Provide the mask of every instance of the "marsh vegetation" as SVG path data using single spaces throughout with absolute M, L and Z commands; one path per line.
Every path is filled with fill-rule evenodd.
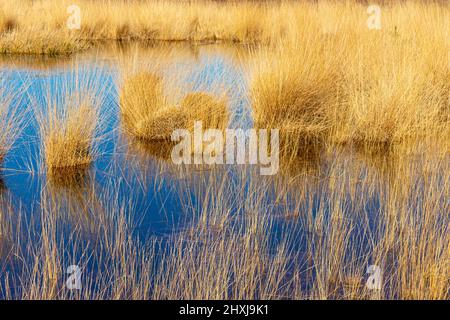
M 0 57 L 0 161 L 0 298 L 10 299 L 449 299 L 450 224 L 449 217 L 450 82 L 449 55 L 450 9 L 447 3 L 411 1 L 383 4 L 383 29 L 367 30 L 366 6 L 356 1 L 280 2 L 255 2 L 87 1 L 79 1 L 84 17 L 80 30 L 65 30 L 66 1 L 0 2 L 0 52 L 14 54 Z M 280 129 L 280 169 L 277 175 L 264 176 L 252 165 L 176 165 L 171 161 L 172 131 L 181 127 L 192 131 L 194 122 L 201 120 L 206 128 Z M 382 286 L 376 291 L 366 285 L 369 266 L 379 266 L 382 271 Z M 67 269 L 75 265 L 81 270 L 81 288 L 69 289 Z

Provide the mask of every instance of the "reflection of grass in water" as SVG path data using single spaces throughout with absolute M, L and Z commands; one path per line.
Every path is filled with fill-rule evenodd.
M 162 141 L 158 142 L 158 141 L 154 142 L 143 140 L 132 140 L 129 147 L 133 150 L 133 155 L 137 154 L 138 156 L 149 157 L 156 159 L 167 161 L 171 161 L 171 153 L 174 143 L 169 141 Z
M 90 171 L 88 167 L 76 167 L 72 168 L 53 169 L 47 172 L 47 184 L 42 195 L 42 200 L 47 202 L 50 206 L 49 211 L 64 215 L 60 219 L 69 219 L 74 225 L 79 226 L 91 231 L 95 228 L 93 224 L 95 220 L 93 216 L 98 208 L 97 197 Z
M 279 154 L 280 164 L 280 173 L 289 177 L 293 177 L 304 174 L 314 175 L 319 173 L 324 151 L 325 153 L 325 147 L 322 142 L 306 137 L 300 137 L 296 134 L 286 133 L 281 129 L 280 136 L 280 150 Z
M 89 184 L 90 179 L 88 167 L 73 167 L 75 168 L 63 169 L 57 169 L 53 170 L 47 174 L 48 182 L 52 187 L 57 188 L 62 188 L 70 190 L 81 190 L 86 188 Z
M 237 298 L 356 298 L 448 298 L 446 281 L 449 239 L 444 190 L 448 191 L 443 162 L 421 162 L 407 161 L 397 177 L 391 181 L 387 190 L 376 176 L 369 174 L 355 186 L 348 178 L 353 175 L 362 177 L 367 170 L 378 170 L 370 166 L 359 167 L 335 158 L 328 166 L 330 171 L 317 188 L 308 187 L 306 180 L 291 187 L 300 190 L 307 187 L 315 201 L 296 196 L 281 200 L 287 213 L 290 205 L 303 210 L 295 219 L 281 220 L 282 227 L 277 227 L 271 211 L 273 200 L 270 196 L 275 188 L 283 183 L 266 184 L 274 179 L 284 180 L 283 176 L 266 178 L 237 171 L 238 176 L 250 183 L 245 187 L 235 180 L 236 176 L 212 173 L 211 179 L 191 180 L 179 186 L 180 190 L 192 192 L 201 200 L 194 203 L 187 199 L 182 208 L 188 230 L 181 233 L 176 231 L 170 238 L 155 239 L 148 242 L 132 237 L 126 210 L 133 210 L 133 193 L 124 198 L 117 193 L 120 186 L 105 189 L 108 194 L 100 195 L 95 212 L 96 246 L 86 244 L 77 228 L 71 233 L 74 240 L 69 243 L 76 247 L 67 252 L 67 244 L 57 236 L 58 225 L 66 221 L 60 216 L 48 213 L 66 209 L 60 206 L 44 207 L 43 233 L 40 241 L 30 241 L 22 254 L 32 256 L 35 271 L 22 275 L 24 291 L 29 293 L 29 297 L 68 298 L 70 293 L 62 287 L 64 267 L 69 263 L 88 263 L 74 253 L 83 252 L 97 267 L 83 270 L 83 281 L 91 284 L 78 293 L 81 297 L 112 298 Z M 371 264 L 382 265 L 385 274 L 383 291 L 376 294 L 365 287 L 367 266 Z M 369 210 L 366 205 L 377 193 L 380 198 L 379 206 Z M 416 169 L 425 166 L 436 167 L 429 174 Z M 107 269 L 109 273 L 97 273 L 98 267 Z M 277 190 L 297 194 L 295 190 Z M 75 188 L 79 187 L 79 179 L 75 179 Z M 357 197 L 351 197 L 352 187 Z

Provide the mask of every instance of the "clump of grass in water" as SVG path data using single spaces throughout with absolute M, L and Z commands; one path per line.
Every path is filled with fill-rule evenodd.
M 185 115 L 177 107 L 169 105 L 164 94 L 163 79 L 158 75 L 148 72 L 143 72 L 127 77 L 122 85 L 120 97 L 120 109 L 125 129 L 127 131 L 134 136 L 140 139 L 147 140 L 164 140 L 169 139 L 173 129 L 185 127 Z
M 69 70 L 67 79 L 59 79 L 41 89 L 48 93 L 40 103 L 36 103 L 35 111 L 37 116 L 41 140 L 41 153 L 50 172 L 57 170 L 69 171 L 88 166 L 93 162 L 98 154 L 98 141 L 102 138 L 101 134 L 102 124 L 108 117 L 108 109 L 102 111 L 101 119 L 99 115 L 100 108 L 104 105 L 104 99 L 109 88 L 102 77 L 101 68 L 95 67 L 91 70 L 78 68 L 74 70 Z
M 224 129 L 228 123 L 228 111 L 225 99 L 218 98 L 209 93 L 201 92 L 193 92 L 186 94 L 179 105 L 170 104 L 164 92 L 164 86 L 162 77 L 149 72 L 135 74 L 126 78 L 122 86 L 120 98 L 120 108 L 125 130 L 132 134 L 136 138 L 144 140 L 170 140 L 171 135 L 174 130 L 184 128 L 192 129 L 195 121 L 202 121 L 204 127 L 211 128 Z
M 94 138 L 95 129 L 97 122 L 97 117 L 96 110 L 88 104 L 84 103 L 78 106 L 68 106 L 67 118 L 57 118 L 51 119 L 51 128 L 45 138 L 44 147 L 46 163 L 49 168 L 57 168 L 87 166 L 93 161 L 92 142 Z
M 226 100 L 223 98 L 218 98 L 210 94 L 203 92 L 194 92 L 186 94 L 182 101 L 181 106 L 182 110 L 187 114 L 188 122 L 188 127 L 192 129 L 195 121 L 202 121 L 203 128 L 213 129 L 225 129 L 228 124 L 228 109 Z
M 328 114 L 336 102 L 338 86 L 338 73 L 335 67 L 335 59 L 330 59 L 324 52 L 331 49 L 325 43 L 317 42 L 309 46 L 289 44 L 270 53 L 260 52 L 254 66 L 256 72 L 251 84 L 251 99 L 253 110 L 253 115 L 256 127 L 267 128 L 277 128 L 291 140 L 289 136 L 293 135 L 299 139 L 308 140 L 320 139 L 329 128 Z

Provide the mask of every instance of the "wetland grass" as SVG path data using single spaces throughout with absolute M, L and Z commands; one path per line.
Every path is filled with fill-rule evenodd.
M 181 109 L 187 114 L 187 125 L 190 130 L 193 130 L 195 120 L 196 121 L 202 121 L 203 128 L 224 130 L 228 127 L 229 116 L 228 105 L 225 98 L 218 98 L 206 92 L 190 92 L 192 93 L 187 93 L 181 102 Z
M 40 90 L 43 94 L 37 97 L 29 95 L 33 104 L 41 140 L 41 150 L 45 165 L 49 172 L 77 170 L 84 167 L 89 167 L 98 155 L 98 147 L 103 133 L 102 123 L 108 120 L 109 116 L 108 106 L 105 102 L 105 98 L 109 91 L 109 87 L 107 83 L 101 66 L 90 70 L 85 69 L 75 66 L 68 70 L 69 78 L 49 79 L 41 85 Z M 102 109 L 102 118 L 99 118 L 100 109 Z
M 9 250 L 23 256 L 22 264 L 31 255 L 32 270 L 24 269 L 20 272 L 20 280 L 9 278 L 10 283 L 20 283 L 22 287 L 20 298 L 66 299 L 71 297 L 70 291 L 60 284 L 68 261 L 83 261 L 83 289 L 76 293 L 78 298 L 103 299 L 335 299 L 448 299 L 449 224 L 445 201 L 449 191 L 448 174 L 444 176 L 445 159 L 425 159 L 415 162 L 398 161 L 396 175 L 387 180 L 380 173 L 381 168 L 371 168 L 363 162 L 355 163 L 353 159 L 335 158 L 320 183 L 320 189 L 313 188 L 304 176 L 297 177 L 295 183 L 261 183 L 261 177 L 254 172 L 235 172 L 243 179 L 251 178 L 249 188 L 237 187 L 230 175 L 212 172 L 213 179 L 187 179 L 178 187 L 201 197 L 199 202 L 185 202 L 182 208 L 187 224 L 164 240 L 157 238 L 132 240 L 133 225 L 124 210 L 134 210 L 132 199 L 113 196 L 117 203 L 109 203 L 108 187 L 102 193 L 91 188 L 83 198 L 91 208 L 95 203 L 95 212 L 90 223 L 90 234 L 95 236 L 95 245 L 85 241 L 81 226 L 71 229 L 71 245 L 58 237 L 58 228 L 65 228 L 64 212 L 68 209 L 60 205 L 45 205 L 42 210 L 42 227 L 45 231 L 39 241 L 29 241 L 24 251 L 18 247 L 16 229 L 9 230 Z M 374 264 L 383 267 L 382 291 L 369 290 L 365 285 L 367 266 Z M 275 224 L 295 207 L 299 214 L 283 222 L 281 238 L 274 237 Z M 283 198 L 290 190 L 298 193 L 305 189 L 310 193 L 305 197 Z M 380 206 L 367 209 L 367 200 L 379 196 Z M 239 204 L 239 214 L 231 215 L 229 209 L 231 203 Z M 1 215 L 3 225 L 7 226 L 14 215 Z M 278 206 L 273 206 L 271 194 L 278 195 Z M 359 182 L 352 182 L 352 177 L 367 177 Z M 298 243 L 303 243 L 302 250 L 298 250 Z M 131 181 L 122 180 L 126 185 Z
M 173 97 L 184 94 L 177 92 L 168 92 L 170 89 L 164 87 L 165 83 L 161 77 L 149 72 L 144 72 L 126 77 L 120 91 L 120 109 L 125 131 L 127 131 L 133 136 L 141 140 L 154 141 L 169 141 L 174 130 L 179 129 L 184 129 L 193 130 L 195 121 L 202 121 L 205 128 L 218 129 L 225 129 L 228 124 L 228 105 L 225 97 L 217 97 L 211 93 L 203 92 L 189 92 L 184 95 L 180 102 L 173 101 Z M 175 90 L 179 92 L 183 88 L 176 88 Z M 170 94 L 172 99 L 167 98 Z
M 89 166 L 94 159 L 92 147 L 92 142 L 94 138 L 94 132 L 97 122 L 95 112 L 91 106 L 84 104 L 72 105 L 67 106 L 69 110 L 67 114 L 66 118 L 51 118 L 49 131 L 45 139 L 44 145 L 46 165 L 52 169 L 56 169 Z
M 164 93 L 164 85 L 162 77 L 150 72 L 146 72 L 133 75 L 126 78 L 120 91 L 120 108 L 125 130 L 139 139 L 148 140 L 169 140 L 173 130 L 184 127 L 186 122 L 186 115 L 176 106 L 170 105 Z
M 334 33 L 326 33 L 322 24 L 311 23 L 301 31 L 294 29 L 297 33 L 296 40 L 282 42 L 275 50 L 255 50 L 251 82 L 251 99 L 256 126 L 280 128 L 282 134 L 308 140 L 319 140 L 342 144 L 348 143 L 378 145 L 389 145 L 408 141 L 414 143 L 429 139 L 438 139 L 443 133 L 448 135 L 450 128 L 448 117 L 450 105 L 448 54 L 450 49 L 448 40 L 450 11 L 444 5 L 408 2 L 404 5 L 393 4 L 383 9 L 383 28 L 375 32 L 368 29 L 358 14 L 358 5 L 341 5 L 323 1 L 321 9 L 336 13 L 328 22 L 333 26 Z M 409 19 L 415 19 L 414 30 L 410 30 Z M 294 154 L 297 145 L 290 142 Z M 311 12 L 312 16 L 320 14 L 320 10 Z M 426 21 L 435 21 L 431 27 Z
M 223 41 L 232 43 L 236 42 L 245 43 L 268 42 L 276 39 L 281 35 L 284 24 L 274 26 L 273 22 L 281 23 L 276 18 L 281 15 L 277 10 L 281 10 L 286 13 L 290 10 L 290 5 L 264 4 L 249 2 L 233 2 L 221 3 L 210 1 L 199 1 L 189 2 L 167 1 L 102 1 L 82 0 L 77 2 L 81 15 L 80 28 L 71 30 L 66 26 L 69 16 L 66 9 L 74 3 L 65 0 L 56 2 L 48 0 L 34 2 L 19 0 L 13 4 L 8 1 L 0 1 L 0 52 L 43 54 L 70 54 L 87 48 L 97 41 L 114 40 L 139 40 L 209 42 Z
M 109 117 L 105 102 L 105 79 L 99 70 L 86 72 L 76 67 L 68 78 L 47 79 L 43 86 L 43 96 L 30 91 L 41 139 L 41 156 L 48 170 L 49 187 L 38 193 L 30 220 L 22 216 L 27 207 L 0 195 L 0 267 L 15 271 L 0 274 L 0 297 L 10 299 L 435 299 L 449 300 L 450 223 L 448 214 L 450 187 L 448 146 L 449 104 L 448 34 L 445 26 L 449 13 L 447 5 L 410 2 L 385 6 L 383 28 L 378 34 L 365 29 L 365 6 L 354 2 L 291 3 L 276 4 L 191 2 L 134 2 L 128 7 L 121 3 L 82 1 L 83 9 L 90 15 L 80 32 L 89 39 L 145 38 L 206 40 L 217 39 L 268 44 L 271 52 L 260 46 L 251 56 L 250 101 L 256 128 L 279 128 L 282 132 L 282 154 L 287 160 L 277 176 L 259 176 L 253 168 L 237 166 L 223 169 L 175 171 L 169 179 L 165 173 L 177 166 L 167 161 L 168 140 L 174 128 L 190 128 L 192 121 L 202 120 L 210 127 L 225 129 L 230 118 L 227 96 L 201 89 L 173 90 L 163 74 L 153 71 L 125 74 L 119 87 L 118 107 L 124 130 L 139 141 L 129 144 L 127 157 L 133 157 L 140 152 L 167 164 L 168 169 L 144 157 L 145 168 L 134 175 L 124 169 L 117 147 L 100 185 L 86 171 L 100 153 L 97 145 L 103 138 L 102 123 Z M 138 197 L 141 190 L 152 195 L 175 193 L 179 198 L 181 222 L 163 234 L 136 235 L 141 226 L 132 219 L 141 214 Z M 19 18 L 16 23 L 3 22 L 14 18 L 14 5 L 2 3 L 7 18 L 0 17 L 0 42 L 15 32 L 29 32 Z M 70 291 L 65 285 L 67 266 L 79 263 L 83 271 L 82 290 Z M 371 290 L 366 286 L 368 266 L 379 265 L 383 273 L 381 290 Z M 31 21 L 39 16 L 35 11 L 39 4 L 55 13 L 65 8 L 65 3 L 20 3 L 31 8 Z M 15 121 L 2 124 L 6 150 L 18 131 Z M 40 22 L 44 29 L 62 24 L 64 13 L 50 15 Z M 158 211 L 174 210 L 166 200 Z M 97 8 L 107 9 L 101 20 Z M 155 20 L 162 11 L 165 19 Z M 85 217 L 69 216 L 82 212 Z
M 27 123 L 27 117 L 28 115 L 27 108 L 21 105 L 21 96 L 27 84 L 23 84 L 23 87 L 17 91 L 13 92 L 3 88 L 3 84 L 4 80 L 2 78 L 0 85 L 0 164 L 4 159 L 4 158 L 14 145 L 15 141 L 19 136 L 23 128 Z

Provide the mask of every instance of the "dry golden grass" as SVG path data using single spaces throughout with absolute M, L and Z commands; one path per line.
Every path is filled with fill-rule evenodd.
M 66 26 L 69 15 L 66 9 L 73 4 L 70 0 L 56 1 L 47 0 L 36 2 L 21 0 L 12 3 L 5 0 L 0 2 L 0 52 L 65 54 L 85 49 L 94 42 L 100 40 L 150 40 L 210 42 L 214 41 L 248 43 L 275 43 L 281 40 L 291 39 L 316 26 L 323 32 L 331 35 L 341 31 L 343 26 L 348 29 L 364 25 L 367 18 L 366 6 L 358 2 L 320 1 L 319 3 L 282 1 L 278 2 L 236 2 L 192 1 L 186 2 L 145 0 L 147 1 L 102 1 L 82 0 L 77 2 L 81 13 L 81 25 L 79 30 L 69 30 Z M 448 9 L 445 3 L 426 3 L 422 1 L 408 1 L 401 5 L 395 2 L 386 5 L 387 8 L 394 7 L 399 13 L 396 22 L 404 25 L 409 24 L 409 18 L 417 18 L 408 14 L 412 9 L 417 12 L 427 6 L 443 11 Z M 53 43 L 45 39 L 54 38 Z M 399 25 L 399 31 L 404 27 Z
M 53 56 L 62 55 L 69 55 L 77 51 L 80 51 L 88 48 L 87 42 L 69 35 L 62 35 L 56 32 L 43 33 L 39 30 L 30 30 L 29 33 L 23 34 L 15 31 L 4 34 L 0 38 L 0 54 L 33 54 Z
M 448 299 L 449 224 L 446 200 L 449 189 L 446 159 L 428 155 L 418 161 L 412 161 L 401 152 L 394 151 L 392 160 L 373 168 L 370 154 L 364 161 L 334 154 L 326 175 L 312 185 L 305 176 L 298 177 L 289 184 L 277 177 L 272 185 L 253 172 L 237 171 L 237 177 L 250 182 L 248 186 L 237 186 L 226 172 L 210 171 L 211 179 L 196 180 L 192 176 L 176 187 L 202 200 L 196 203 L 187 197 L 182 210 L 185 220 L 182 230 L 176 230 L 167 238 L 144 241 L 133 238 L 130 214 L 135 209 L 132 196 L 120 197 L 117 188 L 98 189 L 89 187 L 73 201 L 79 201 L 78 205 L 96 209 L 87 229 L 81 226 L 82 221 L 66 220 L 67 205 L 50 194 L 42 195 L 42 234 L 37 242 L 29 240 L 30 229 L 21 234 L 12 221 L 18 209 L 2 203 L 0 218 L 4 237 L 8 240 L 8 251 L 18 255 L 27 266 L 17 272 L 19 279 L 7 274 L 11 285 L 20 283 L 22 290 L 19 297 L 5 290 L 6 297 L 27 299 L 66 299 L 70 298 L 109 299 L 346 299 Z M 64 287 L 65 268 L 74 262 L 83 264 L 83 289 L 75 293 Z M 366 269 L 372 263 L 383 268 L 383 287 L 381 291 L 368 290 Z M 64 241 L 58 230 L 68 222 L 74 224 L 68 242 Z M 282 237 L 276 241 L 272 232 L 279 222 L 284 226 Z M 85 243 L 85 232 L 95 236 L 96 244 Z M 367 207 L 369 199 L 380 199 L 379 207 Z M 279 220 L 293 210 L 299 213 L 284 222 Z M 230 203 L 237 205 L 238 216 L 230 214 Z M 133 181 L 119 179 L 120 183 L 128 184 Z M 28 241 L 25 250 L 21 245 L 22 241 Z M 278 196 L 275 203 L 269 194 Z M 295 244 L 303 243 L 301 251 Z M 364 180 L 355 180 L 364 175 Z
M 120 91 L 120 105 L 121 113 L 125 129 L 131 133 L 135 137 L 146 140 L 165 140 L 169 139 L 174 129 L 185 127 L 186 117 L 180 108 L 169 105 L 164 93 L 164 85 L 162 77 L 146 72 L 148 73 L 139 73 L 126 78 Z
M 102 67 L 86 70 L 77 66 L 68 69 L 68 79 L 54 79 L 55 83 L 44 83 L 41 89 L 43 96 L 31 96 L 39 129 L 41 141 L 41 152 L 46 165 L 49 170 L 69 170 L 79 167 L 89 166 L 95 159 L 98 154 L 96 147 L 101 139 L 101 131 L 102 123 L 108 119 L 108 108 L 102 109 L 102 119 L 99 118 L 99 111 L 101 107 L 105 107 L 103 103 L 109 88 L 103 81 Z
M 311 45 L 294 45 L 277 49 L 273 51 L 261 50 L 260 56 L 255 57 L 254 74 L 251 90 L 252 103 L 256 125 L 260 127 L 277 128 L 283 128 L 288 132 L 294 130 L 301 134 L 319 134 L 327 129 L 327 116 L 334 107 L 339 83 L 339 76 L 337 68 L 338 62 L 337 53 L 330 51 L 334 48 L 324 41 L 314 42 L 315 38 L 312 34 L 310 39 L 306 42 Z
M 121 114 L 125 130 L 138 139 L 149 140 L 170 140 L 172 133 L 175 129 L 193 129 L 194 121 L 202 121 L 204 128 L 210 128 L 225 129 L 228 124 L 228 107 L 225 98 L 217 98 L 211 94 L 203 92 L 197 92 L 187 93 L 178 105 L 176 102 L 170 102 L 165 93 L 164 87 L 165 83 L 162 77 L 149 72 L 141 72 L 127 77 L 126 75 L 120 90 L 120 106 Z
M 13 4 L 8 1 L 0 1 L 0 52 L 32 53 L 41 54 L 64 54 L 85 49 L 91 42 L 99 40 L 122 40 L 133 39 L 138 40 L 187 41 L 205 42 L 218 41 L 252 43 L 273 41 L 279 37 L 286 26 L 277 18 L 290 11 L 290 5 L 260 4 L 248 2 L 239 2 L 221 3 L 209 1 L 187 2 L 163 1 L 117 1 L 113 2 L 84 0 L 76 2 L 81 11 L 81 28 L 77 30 L 69 30 L 66 26 L 69 15 L 66 10 L 73 2 L 64 0 L 56 2 L 47 0 L 36 2 L 21 0 Z M 53 43 L 45 39 L 54 38 Z
M 48 135 L 44 139 L 43 147 L 45 151 L 45 158 L 47 166 L 54 169 L 58 168 L 87 166 L 93 161 L 92 146 L 92 142 L 94 138 L 95 129 L 97 122 L 97 117 L 95 109 L 89 105 L 84 103 L 79 105 L 67 105 L 68 111 L 67 118 L 51 118 Z
M 181 109 L 186 113 L 187 119 L 187 127 L 189 130 L 193 130 L 195 120 L 196 121 L 201 121 L 204 129 L 226 129 L 228 125 L 229 115 L 227 102 L 225 98 L 217 98 L 210 94 L 203 92 L 195 92 L 186 94 L 186 95 L 181 102 Z
M 448 6 L 411 2 L 384 7 L 382 31 L 367 31 L 365 6 L 351 2 L 290 3 L 257 5 L 253 3 L 210 3 L 134 2 L 127 8 L 122 2 L 106 7 L 106 2 L 84 2 L 83 9 L 90 15 L 81 29 L 82 36 L 91 39 L 144 38 L 205 40 L 217 39 L 270 44 L 254 53 L 251 77 L 251 102 L 257 127 L 282 129 L 282 148 L 294 152 L 276 177 L 261 177 L 249 168 L 233 168 L 232 173 L 213 169 L 202 172 L 188 171 L 180 179 L 165 181 L 162 167 L 152 167 L 142 174 L 143 180 L 135 181 L 110 168 L 112 177 L 100 191 L 78 176 L 54 176 L 49 179 L 54 187 L 65 188 L 70 194 L 62 201 L 48 190 L 39 194 L 40 223 L 21 231 L 22 223 L 16 223 L 22 209 L 0 201 L 0 253 L 12 258 L 0 260 L 16 271 L 4 277 L 2 297 L 28 299 L 341 299 L 449 299 L 449 274 L 450 248 L 448 141 L 449 129 Z M 174 128 L 190 128 L 193 121 L 200 120 L 209 127 L 224 128 L 228 121 L 227 101 L 219 95 L 193 90 L 172 90 L 158 73 L 143 72 L 124 76 L 120 94 L 120 110 L 124 126 L 134 137 L 147 140 L 167 140 Z M 90 163 L 94 159 L 99 117 L 90 81 L 82 81 L 85 86 L 46 97 L 42 115 L 38 114 L 44 157 L 49 167 L 71 168 Z M 146 240 L 137 238 L 131 217 L 138 212 L 133 192 L 123 194 L 123 184 L 134 191 L 154 186 L 156 195 L 164 182 L 169 183 L 181 197 L 183 224 L 167 237 Z M 83 263 L 83 289 L 74 293 L 64 286 L 66 266 L 75 263 Z M 380 291 L 369 290 L 365 285 L 368 265 L 379 265 L 383 272 L 383 285 Z M 64 234 L 67 212 L 81 209 L 95 212 L 90 219 L 70 220 L 69 234 Z M 19 19 L 17 25 L 1 22 L 2 36 L 29 30 Z M 64 12 L 47 17 L 39 23 L 49 30 L 63 21 Z M 157 145 L 148 145 L 146 152 L 157 157 L 171 146 L 165 142 Z M 59 13 L 66 3 L 55 4 L 44 1 L 42 5 Z M 347 144 L 341 154 L 331 143 Z M 5 3 L 6 11 L 15 12 L 13 6 Z M 101 17 L 95 9 L 107 9 Z
M 450 74 L 448 53 L 450 49 L 448 40 L 450 11 L 448 6 L 413 2 L 382 7 L 382 30 L 370 30 L 365 26 L 367 16 L 362 14 L 365 7 L 357 4 L 341 4 L 324 1 L 316 8 L 305 5 L 310 16 L 303 17 L 307 22 L 304 30 L 292 28 L 295 41 L 282 41 L 278 47 L 268 53 L 264 48 L 254 54 L 251 84 L 251 98 L 256 124 L 262 127 L 275 127 L 299 137 L 328 138 L 330 142 L 346 143 L 353 142 L 357 143 L 386 144 L 435 138 L 450 132 L 449 114 L 450 102 Z

